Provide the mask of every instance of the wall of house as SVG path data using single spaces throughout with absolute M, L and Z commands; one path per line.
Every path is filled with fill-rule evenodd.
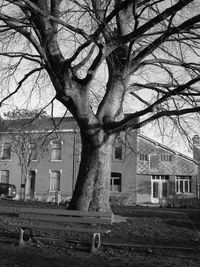
M 112 172 L 121 174 L 121 186 L 119 191 L 110 191 L 111 201 L 121 204 L 132 204 L 151 201 L 151 179 L 152 175 L 169 175 L 169 197 L 175 196 L 175 179 L 177 175 L 185 175 L 192 176 L 192 195 L 195 196 L 196 192 L 197 167 L 196 163 L 189 159 L 157 144 L 149 141 L 137 135 L 137 131 L 131 131 L 121 136 L 118 141 L 122 144 L 122 159 L 116 159 L 113 154 Z M 58 171 L 61 173 L 60 182 L 60 193 L 63 200 L 72 195 L 80 162 L 80 139 L 79 134 L 71 130 L 66 131 L 62 130 L 59 136 L 62 142 L 62 155 L 61 160 L 51 160 L 51 153 L 52 145 L 50 144 L 39 160 L 30 162 L 29 170 L 34 170 L 36 174 L 35 181 L 35 185 L 34 198 L 43 201 L 51 201 L 55 200 L 55 192 L 50 192 L 50 175 L 51 171 Z M 20 196 L 21 186 L 24 182 L 21 177 L 21 171 L 17 157 L 13 152 L 11 160 L 0 160 L 0 170 L 9 170 L 10 173 L 9 182 L 16 185 L 17 189 L 18 197 Z M 171 156 L 171 161 L 161 161 L 161 154 L 166 154 Z M 7 136 L 2 134 L 0 138 L 0 146 L 7 141 Z M 199 154 L 199 163 L 200 161 L 200 139 L 198 149 L 193 150 L 197 158 Z M 141 161 L 140 154 L 149 155 Z
M 141 203 L 150 202 L 151 200 L 151 177 L 150 175 L 140 174 L 142 175 L 137 175 L 137 182 L 136 186 L 137 196 L 136 203 Z
M 190 175 L 195 176 L 197 173 L 197 168 L 196 163 L 192 161 L 193 160 L 182 156 L 179 154 L 163 148 L 158 145 L 149 142 L 144 139 L 140 138 L 138 138 L 138 143 L 137 166 L 137 173 L 140 174 L 163 175 Z M 161 155 L 171 155 L 171 161 L 161 161 Z M 140 160 L 140 156 L 141 154 L 148 155 L 148 159 L 149 160 L 145 161 Z
M 137 167 L 137 203 L 146 202 L 152 202 L 152 185 L 151 183 L 152 179 L 152 175 L 159 176 L 163 175 L 168 176 L 168 197 L 171 198 L 176 195 L 176 186 L 175 182 L 176 180 L 176 176 L 188 176 L 192 177 L 192 193 L 185 193 L 184 196 L 191 197 L 196 195 L 196 189 L 195 189 L 197 173 L 197 166 L 195 161 L 164 147 L 155 142 L 146 139 L 138 135 L 138 139 Z M 164 161 L 163 158 L 167 155 Z
M 116 172 L 121 174 L 122 181 L 121 188 L 121 192 L 110 192 L 111 200 L 113 202 L 115 202 L 115 204 L 121 204 L 126 205 L 135 204 L 136 202 L 136 162 L 137 156 L 136 158 L 137 152 L 136 154 L 137 146 L 137 132 L 135 131 L 131 131 L 125 136 L 123 136 L 121 142 L 122 142 L 123 152 L 122 160 L 118 160 L 113 157 L 112 168 L 112 172 Z
M 67 197 L 71 196 L 72 194 L 73 187 L 72 183 L 75 178 L 76 173 L 73 170 L 74 163 L 72 162 L 77 160 L 75 159 L 74 142 L 74 133 L 62 133 L 61 139 L 62 141 L 62 155 L 61 160 L 51 160 L 51 153 L 48 153 L 41 160 L 37 165 L 33 167 L 37 172 L 36 176 L 35 193 L 35 197 L 38 199 L 48 199 L 49 201 L 53 201 L 56 193 L 49 191 L 50 181 L 50 171 L 60 171 L 61 174 L 60 179 L 60 193 L 63 200 Z M 49 152 L 51 151 L 51 145 L 49 145 Z
M 153 200 L 151 198 L 152 190 L 151 179 L 152 175 L 146 175 L 138 174 L 137 177 L 137 198 L 136 202 L 137 204 L 142 203 L 149 203 Z M 175 194 L 175 176 L 171 175 L 170 177 L 169 175 L 169 198 L 173 197 Z
M 20 168 L 18 159 L 15 154 L 11 153 L 11 159 L 7 160 L 2 159 L 1 156 L 3 155 L 0 155 L 1 160 L 0 161 L 0 171 L 4 170 L 8 170 L 9 172 L 9 183 L 12 184 L 16 185 L 18 193 L 20 191 L 21 179 L 21 170 Z M 0 150 L 3 144 L 9 141 L 7 135 L 1 135 L 0 140 Z
M 62 147 L 62 153 L 61 160 L 51 160 L 51 151 L 52 147 L 50 143 L 49 143 L 48 147 L 39 160 L 33 160 L 30 165 L 28 169 L 34 171 L 36 175 L 35 178 L 35 187 L 34 198 L 39 200 L 48 201 L 54 200 L 55 196 L 55 192 L 50 192 L 50 175 L 51 171 L 59 171 L 61 175 L 60 178 L 60 186 L 62 198 L 65 198 L 72 195 L 72 182 L 76 174 L 73 170 L 73 161 L 75 161 L 75 157 L 74 144 L 74 136 L 73 132 L 63 132 L 61 137 Z M 20 198 L 21 186 L 24 182 L 21 177 L 21 169 L 19 163 L 18 158 L 16 154 L 12 152 L 11 155 L 11 159 L 6 161 L 2 160 L 0 162 L 0 170 L 9 170 L 9 183 L 15 184 L 17 188 L 17 198 Z M 6 137 L 1 137 L 0 144 L 8 141 Z
M 28 169 L 35 172 L 35 182 L 34 199 L 42 201 L 55 201 L 55 192 L 50 192 L 50 177 L 51 171 L 58 171 L 61 173 L 60 180 L 60 193 L 62 200 L 63 200 L 72 195 L 75 184 L 80 162 L 80 153 L 81 147 L 79 134 L 73 131 L 62 132 L 58 134 L 62 144 L 62 153 L 61 160 L 51 160 L 51 156 L 52 146 L 51 141 L 37 160 L 32 160 Z M 112 172 L 121 174 L 121 183 L 120 190 L 115 192 L 111 191 L 110 196 L 116 198 L 120 203 L 127 204 L 131 204 L 136 202 L 136 132 L 131 132 L 126 136 L 121 136 L 119 139 L 122 146 L 122 159 L 115 159 L 113 152 Z M 21 189 L 21 184 L 25 183 L 21 176 L 21 170 L 16 153 L 12 153 L 10 161 L 4 161 L 0 160 L 0 170 L 9 170 L 10 173 L 9 182 L 15 184 L 17 188 L 17 198 L 22 198 L 24 189 Z M 6 136 L 0 139 L 0 146 L 4 143 L 8 141 Z M 52 135 L 50 139 L 53 140 L 57 136 Z M 28 187 L 30 187 L 30 183 L 29 181 Z
M 197 174 L 196 189 L 196 193 L 199 199 L 200 197 L 200 139 L 199 135 L 195 135 L 193 138 L 193 158 L 196 160 L 197 164 L 198 173 Z
M 43 198 L 50 197 L 50 201 L 54 196 L 54 192 L 51 193 L 49 190 L 50 180 L 50 172 L 53 171 L 58 171 L 61 173 L 60 180 L 60 191 L 62 198 L 65 198 L 72 195 L 72 189 L 73 161 L 73 134 L 71 133 L 65 133 L 64 135 L 63 133 L 62 144 L 62 155 L 61 160 L 51 160 L 50 155 L 50 153 L 45 157 L 41 159 L 41 161 L 35 166 L 31 168 L 37 170 L 36 176 L 35 193 L 35 197 L 40 199 Z M 51 149 L 50 147 L 49 150 Z

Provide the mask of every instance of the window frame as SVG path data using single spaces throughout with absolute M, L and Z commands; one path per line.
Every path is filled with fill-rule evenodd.
M 111 173 L 110 182 L 110 192 L 113 193 L 121 193 L 122 191 L 122 174 L 117 172 L 113 172 Z M 119 181 L 119 183 L 117 184 L 115 184 L 115 181 Z M 114 189 L 118 187 L 118 190 Z
M 30 157 L 31 161 L 37 161 L 38 160 L 37 149 L 37 143 L 33 142 L 29 144 Z
M 139 157 L 139 161 L 144 162 L 148 162 L 149 160 L 149 155 L 147 154 L 141 154 L 140 152 Z
M 155 169 L 159 169 L 159 159 L 158 154 L 150 154 L 149 157 L 149 168 L 155 170 Z
M 12 147 L 11 143 L 5 142 L 7 143 L 2 143 L 1 159 L 1 161 L 11 161 L 11 149 Z M 8 157 L 3 156 L 6 155 L 7 153 Z M 7 151 L 6 153 L 4 152 Z
M 50 174 L 49 187 L 49 192 L 57 192 L 61 190 L 60 181 L 61 183 L 61 171 L 57 170 L 50 170 Z M 56 174 L 54 173 L 59 174 L 58 177 L 53 177 L 53 174 Z M 56 184 L 55 182 L 56 180 Z
M 161 162 L 172 162 L 172 154 L 162 153 L 161 152 L 160 157 Z
M 9 184 L 10 172 L 11 171 L 3 169 L 2 171 L 1 169 L 0 179 L 0 183 L 4 183 Z M 4 176 L 5 178 L 6 176 L 6 181 L 2 181 L 2 179 Z M 6 175 L 3 176 L 3 172 L 6 172 L 8 174 L 5 176 Z
M 176 194 L 191 194 L 192 192 L 192 176 L 176 176 L 175 183 L 175 188 Z M 186 189 L 187 187 L 187 191 Z
M 123 151 L 122 144 L 118 143 L 119 144 L 115 145 L 114 150 L 114 160 L 121 160 L 119 161 L 123 160 Z
M 62 144 L 61 140 L 55 140 L 51 141 L 51 161 L 62 161 Z M 58 144 L 59 144 L 59 146 L 55 146 Z M 59 152 L 57 155 L 58 150 Z

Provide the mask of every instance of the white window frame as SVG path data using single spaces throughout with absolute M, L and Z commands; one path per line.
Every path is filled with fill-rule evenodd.
M 191 194 L 192 192 L 192 176 L 176 176 L 175 186 L 176 194 Z M 188 189 L 186 193 L 186 190 L 186 182 L 188 186 Z M 181 183 L 182 181 L 182 186 L 183 190 L 181 192 Z
M 63 142 L 60 140 L 54 140 L 52 141 L 51 142 L 51 161 L 60 161 L 58 162 L 62 161 L 62 148 Z M 55 150 L 59 150 L 60 152 L 59 158 L 57 160 L 56 156 L 54 159 L 54 154 L 53 154 Z M 55 144 L 58 143 L 60 144 L 60 147 L 56 149 L 54 146 L 54 144 Z
M 110 192 L 114 193 L 118 193 L 122 192 L 122 177 L 121 173 L 112 172 L 111 174 L 110 181 Z M 117 185 L 114 184 L 115 179 L 116 180 L 119 181 L 119 184 Z M 118 188 L 116 191 L 117 186 Z
M 165 198 L 169 196 L 169 175 L 152 175 L 151 178 L 151 201 L 154 202 L 156 198 L 158 201 L 160 199 Z M 154 183 L 157 183 L 158 185 L 158 196 L 156 197 L 154 195 Z M 167 196 L 163 196 L 163 187 L 165 183 L 167 186 L 166 188 Z
M 62 171 L 60 170 L 61 171 L 57 170 L 50 170 L 49 173 L 50 173 L 49 188 L 49 192 L 53 192 L 60 191 L 61 177 L 61 175 Z M 54 178 L 54 180 L 52 176 L 54 174 L 52 173 L 56 173 L 58 174 L 59 172 L 59 177 L 57 178 L 59 178 L 57 182 L 58 184 L 57 188 L 56 188 L 55 184 L 56 185 L 55 180 L 54 182 L 52 181 L 57 179 Z

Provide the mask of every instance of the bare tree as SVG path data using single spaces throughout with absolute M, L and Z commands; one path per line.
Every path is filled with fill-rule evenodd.
M 76 120 L 80 128 L 82 143 L 82 153 L 80 167 L 75 188 L 70 206 L 71 209 L 94 210 L 109 210 L 109 187 L 113 144 L 117 135 L 128 128 L 136 129 L 160 118 L 167 117 L 179 124 L 182 115 L 189 113 L 196 113 L 200 111 L 199 100 L 199 56 L 200 18 L 199 11 L 200 5 L 198 0 L 84 0 L 77 1 L 47 0 L 34 1 L 27 0 L 6 0 L 1 2 L 0 17 L 1 64 L 2 82 L 1 92 L 2 96 L 1 105 L 28 84 L 30 91 L 29 98 L 40 85 L 41 93 L 44 89 L 43 82 L 47 77 L 55 90 L 55 98 L 59 101 L 69 110 Z M 131 95 L 130 103 L 134 108 L 134 112 L 124 118 L 123 109 L 124 101 Z M 102 86 L 97 88 L 95 81 L 98 75 L 105 77 L 101 80 Z M 15 77 L 18 85 L 13 90 L 12 82 Z M 91 99 L 98 97 L 95 108 Z M 27 83 L 32 78 L 32 87 Z M 50 94 L 50 85 L 45 93 Z M 106 70 L 106 76 L 102 70 L 102 65 Z
M 32 111 L 16 109 L 11 112 L 4 113 L 4 125 L 2 129 L 2 134 L 6 134 L 7 138 L 11 145 L 11 151 L 16 155 L 19 162 L 21 173 L 21 185 L 20 194 L 22 199 L 23 198 L 25 202 L 29 196 L 30 198 L 30 178 L 31 170 L 38 164 L 40 157 L 44 156 L 45 153 L 48 152 L 48 147 L 50 138 L 53 138 L 53 133 L 51 136 L 44 128 L 41 130 L 38 129 L 42 121 L 47 117 L 45 112 L 41 112 L 37 110 Z

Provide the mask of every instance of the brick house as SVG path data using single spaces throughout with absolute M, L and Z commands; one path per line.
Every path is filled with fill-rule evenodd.
M 22 172 L 17 154 L 12 148 L 13 144 L 13 139 L 8 137 L 11 131 L 16 128 L 16 136 L 18 129 L 18 121 L 16 120 L 4 121 L 4 126 L 5 130 L 1 132 L 0 140 L 1 152 L 0 168 L 1 176 L 1 182 L 8 182 L 16 185 L 17 191 L 17 198 L 21 198 L 24 193 L 24 189 L 26 192 L 27 198 L 33 199 L 50 201 L 54 199 L 56 191 L 60 191 L 63 198 L 71 196 L 74 184 L 75 183 L 76 169 L 75 163 L 78 157 L 75 145 L 74 146 L 76 135 L 76 124 L 72 118 L 64 118 L 60 124 L 61 118 L 56 118 L 52 120 L 48 118 L 43 118 L 37 123 L 36 127 L 30 130 L 32 136 L 35 135 L 35 140 L 39 143 L 42 132 L 45 135 L 49 136 L 49 142 L 43 154 L 37 157 L 32 157 L 28 170 L 28 181 L 26 190 L 24 187 L 25 182 L 22 176 Z M 56 125 L 60 125 L 56 131 L 52 132 Z
M 24 190 L 28 199 L 47 201 L 54 201 L 57 192 L 59 192 L 63 200 L 72 195 L 75 184 L 80 161 L 80 149 L 81 149 L 79 133 L 77 126 L 73 118 L 69 117 L 64 118 L 54 118 L 54 120 L 47 118 L 43 118 L 38 122 L 36 126 L 30 129 L 31 136 L 35 136 L 36 142 L 40 143 L 41 133 L 48 136 L 49 142 L 43 154 L 32 158 L 28 167 L 27 174 L 28 179 L 26 185 L 22 175 L 18 157 L 13 148 L 13 140 L 9 137 L 10 133 L 17 135 L 19 124 L 17 120 L 9 120 L 3 121 L 4 127 L 1 127 L 0 140 L 1 155 L 0 166 L 0 182 L 15 184 L 17 189 L 17 198 L 23 198 Z M 113 152 L 113 170 L 111 173 L 110 186 L 111 196 L 123 199 L 128 199 L 130 203 L 135 203 L 136 199 L 135 191 L 136 175 L 136 157 L 132 157 L 127 151 L 119 139 L 116 142 L 115 150 Z M 129 141 L 135 146 L 136 138 L 136 132 L 133 135 L 128 137 Z M 59 125 L 54 133 L 52 131 L 56 125 Z M 33 156 L 33 147 L 29 144 Z
M 192 197 L 196 196 L 197 174 L 197 165 L 195 160 L 169 148 L 163 145 L 140 134 L 138 134 L 137 139 L 137 183 L 136 187 L 137 195 L 137 203 L 145 202 L 158 203 L 163 200 L 167 198 L 171 198 L 175 196 L 184 197 Z
M 195 195 L 195 187 L 197 171 L 197 166 L 194 160 L 176 152 L 146 137 L 139 134 L 135 131 L 129 131 L 128 134 L 120 135 L 116 141 L 113 153 L 113 161 L 110 182 L 110 194 L 112 201 L 119 202 L 125 204 L 132 204 L 144 202 L 158 202 L 160 198 L 169 197 L 178 194 L 182 194 L 189 197 Z M 69 117 L 62 118 L 43 118 L 30 130 L 31 134 L 36 137 L 37 148 L 42 140 L 41 133 L 48 136 L 48 143 L 45 151 L 41 155 L 31 154 L 32 157 L 27 172 L 27 182 L 25 187 L 25 182 L 22 176 L 18 157 L 12 148 L 13 143 L 9 136 L 10 130 L 16 130 L 11 134 L 17 134 L 17 130 L 19 124 L 17 120 L 4 121 L 4 127 L 1 127 L 0 140 L 1 155 L 0 166 L 0 182 L 5 182 L 15 184 L 17 189 L 17 199 L 22 198 L 25 191 L 28 199 L 47 201 L 54 201 L 57 192 L 59 192 L 62 200 L 72 195 L 80 161 L 80 149 L 81 149 L 79 132 L 76 124 L 73 118 Z M 33 153 L 35 145 L 29 144 L 30 149 Z M 56 125 L 56 131 L 52 132 Z

